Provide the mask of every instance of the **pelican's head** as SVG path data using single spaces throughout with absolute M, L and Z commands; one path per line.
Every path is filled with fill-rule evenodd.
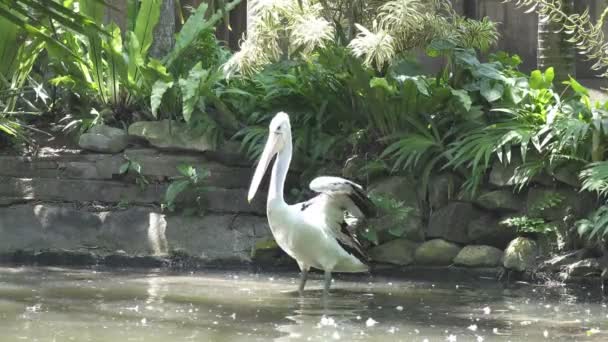
M 255 195 L 263 177 L 273 157 L 277 154 L 282 151 L 286 144 L 291 138 L 291 128 L 288 114 L 284 112 L 278 112 L 271 121 L 269 127 L 269 136 L 253 176 L 248 195 L 248 201 L 251 202 Z

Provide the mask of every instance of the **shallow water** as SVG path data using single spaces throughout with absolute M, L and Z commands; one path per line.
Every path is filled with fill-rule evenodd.
M 297 274 L 269 274 L 196 272 L 192 273 L 172 273 L 136 270 L 114 271 L 26 267 L 0 267 L 0 341 L 290 341 L 536 341 L 608 341 L 608 309 L 595 290 L 558 288 L 550 289 L 528 285 L 515 285 L 508 288 L 493 282 L 462 283 L 448 282 L 435 283 L 384 278 L 354 277 L 336 279 L 331 297 L 324 305 L 321 300 L 321 275 L 313 276 L 303 299 L 296 294 Z

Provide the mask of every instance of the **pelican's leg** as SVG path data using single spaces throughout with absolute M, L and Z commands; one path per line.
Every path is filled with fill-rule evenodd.
M 331 278 L 331 271 L 329 270 L 325 270 L 324 277 L 324 289 L 323 294 L 324 298 L 327 298 L 329 294 L 329 290 L 331 285 L 332 276 Z
M 303 295 L 305 285 L 307 281 L 308 273 L 309 269 L 307 267 L 303 267 L 301 270 L 301 274 L 299 286 L 299 291 L 300 295 Z

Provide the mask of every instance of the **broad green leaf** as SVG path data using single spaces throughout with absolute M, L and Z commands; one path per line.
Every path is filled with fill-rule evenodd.
M 129 62 L 128 65 L 128 78 L 130 83 L 135 84 L 137 81 L 137 69 L 144 65 L 144 59 L 142 55 L 139 41 L 135 33 L 130 31 L 127 34 L 128 37 L 127 42 L 127 50 Z
M 472 104 L 472 100 L 469 95 L 465 90 L 460 90 L 452 89 L 451 92 L 459 104 L 463 107 L 466 112 L 470 111 Z
M 173 207 L 178 196 L 180 194 L 185 190 L 191 185 L 190 181 L 185 179 L 181 179 L 183 180 L 178 180 L 171 183 L 167 189 L 165 195 L 165 201 L 169 207 Z
M 389 85 L 388 80 L 387 82 L 386 78 L 375 77 L 370 80 L 370 87 L 373 88 L 380 88 L 385 90 L 390 94 L 394 93 L 395 89 L 393 86 Z
M 116 104 L 120 101 L 121 93 L 121 86 L 125 86 L 121 83 L 127 81 L 127 63 L 122 52 L 123 47 L 121 33 L 119 28 L 116 24 L 112 23 L 109 28 L 111 37 L 108 41 L 104 41 L 102 45 L 104 50 L 108 68 L 107 73 L 107 81 L 109 101 Z
M 16 62 L 15 58 L 17 51 L 16 46 L 18 46 L 18 36 L 20 29 L 17 25 L 1 16 L 0 18 L 0 32 L 2 32 L 2 39 L 0 39 L 0 74 L 9 81 L 12 77 L 13 66 Z
M 173 86 L 174 82 L 166 82 L 161 80 L 157 80 L 153 85 L 152 88 L 150 102 L 151 100 L 151 111 L 154 117 L 157 118 L 157 111 L 161 104 L 164 93 Z
M 588 89 L 578 82 L 577 80 L 570 76 L 568 81 L 564 81 L 563 84 L 570 86 L 577 94 L 582 95 L 589 96 L 589 92 Z
M 489 102 L 491 103 L 501 99 L 504 93 L 504 86 L 500 83 L 496 82 L 492 85 L 489 79 L 484 79 L 481 83 L 481 87 L 480 91 L 482 96 Z
M 169 66 L 173 64 L 178 57 L 199 37 L 201 33 L 208 29 L 213 28 L 216 23 L 224 17 L 222 11 L 218 12 L 207 18 L 205 17 L 208 7 L 207 3 L 201 3 L 197 9 L 189 17 L 176 37 L 175 45 L 169 54 L 164 58 L 165 65 Z M 225 8 L 226 13 L 230 12 L 233 9 L 242 1 L 240 0 L 233 0 L 226 5 Z
M 130 165 L 130 162 L 127 161 L 120 166 L 119 170 L 119 174 L 126 174 L 129 169 Z
M 545 71 L 544 76 L 545 85 L 548 87 L 546 88 L 550 87 L 555 77 L 554 67 L 550 67 Z
M 182 113 L 185 121 L 189 122 L 193 111 L 201 99 L 200 92 L 200 86 L 209 75 L 209 71 L 202 68 L 202 63 L 199 62 L 190 70 L 187 79 L 180 79 L 178 83 L 180 87 L 182 95 Z
M 543 89 L 544 87 L 543 73 L 539 70 L 534 70 L 531 74 L 529 81 L 530 88 L 533 89 Z
M 142 56 L 146 56 L 148 51 L 152 44 L 154 29 L 157 24 L 160 17 L 160 11 L 162 0 L 142 0 L 140 8 L 137 15 L 134 32 L 140 47 L 139 54 Z

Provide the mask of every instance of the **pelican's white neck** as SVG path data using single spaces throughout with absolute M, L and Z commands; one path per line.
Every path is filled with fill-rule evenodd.
M 268 195 L 267 204 L 269 205 L 273 202 L 277 202 L 285 205 L 284 194 L 284 186 L 286 179 L 292 156 L 292 142 L 291 133 L 288 134 L 286 134 L 285 144 L 282 150 L 278 153 L 272 170 Z

